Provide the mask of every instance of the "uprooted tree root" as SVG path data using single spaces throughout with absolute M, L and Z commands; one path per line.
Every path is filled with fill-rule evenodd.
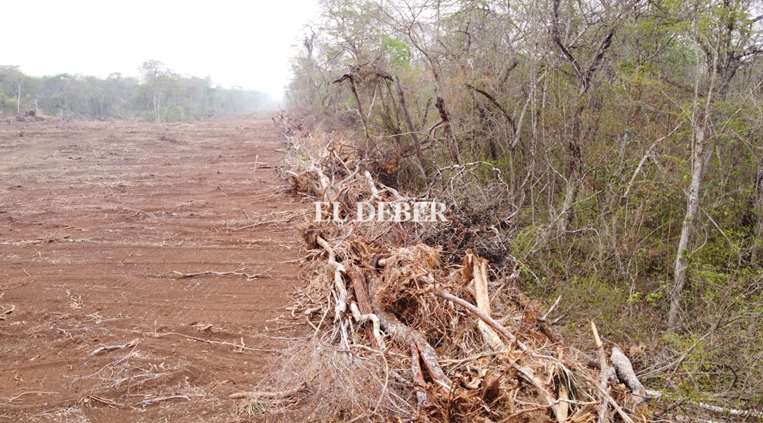
M 440 248 L 413 241 L 410 234 L 428 232 L 402 224 L 351 223 L 316 223 L 305 225 L 302 232 L 309 251 L 305 268 L 307 284 L 297 295 L 293 314 L 303 314 L 315 331 L 309 342 L 286 352 L 283 366 L 265 382 L 272 390 L 239 397 L 251 399 L 249 405 L 259 413 L 290 418 L 349 421 L 360 418 L 379 420 L 394 417 L 424 421 L 497 421 L 578 422 L 643 421 L 645 389 L 632 383 L 635 376 L 628 360 L 616 346 L 609 361 L 596 331 L 592 339 L 600 353 L 599 362 L 563 344 L 534 305 L 514 287 L 511 277 L 500 277 L 492 282 L 487 260 L 466 249 L 460 263 L 445 262 Z M 394 202 L 407 200 L 399 191 L 375 182 L 371 174 L 362 170 L 362 162 L 328 144 L 321 152 L 297 150 L 300 164 L 287 174 L 294 191 L 325 201 L 340 203 L 342 210 L 350 212 L 358 200 Z

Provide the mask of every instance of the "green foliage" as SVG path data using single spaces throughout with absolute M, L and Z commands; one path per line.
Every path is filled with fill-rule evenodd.
M 384 51 L 387 55 L 388 59 L 392 65 L 399 67 L 403 67 L 410 64 L 411 56 L 410 48 L 403 42 L 396 38 L 385 35 L 382 40 L 382 46 Z
M 584 348 L 590 347 L 589 319 L 594 319 L 608 339 L 626 345 L 644 343 L 662 356 L 645 358 L 644 366 L 655 366 L 697 344 L 673 376 L 676 397 L 698 398 L 721 389 L 710 382 L 715 377 L 729 383 L 729 372 L 744 375 L 730 391 L 757 391 L 744 397 L 762 399 L 761 364 L 746 360 L 761 341 L 761 276 L 751 259 L 751 250 L 762 242 L 755 228 L 763 212 L 755 209 L 754 177 L 762 164 L 763 129 L 760 84 L 762 31 L 751 23 L 754 2 L 657 0 L 614 11 L 621 2 L 600 10 L 585 2 L 560 1 L 561 41 L 572 47 L 565 53 L 550 32 L 552 1 L 510 3 L 485 1 L 420 4 L 420 10 L 400 1 L 330 0 L 314 54 L 299 57 L 291 90 L 296 102 L 311 111 L 357 113 L 358 104 L 346 85 L 329 83 L 355 66 L 369 66 L 399 78 L 428 167 L 454 167 L 451 146 L 435 102 L 439 98 L 450 119 L 450 129 L 463 163 L 484 162 L 491 166 L 471 166 L 475 192 L 488 192 L 489 169 L 498 168 L 515 204 L 489 210 L 497 216 L 512 216 L 502 233 L 519 268 L 521 285 L 530 293 L 550 304 L 560 293 L 566 332 Z M 686 213 L 698 124 L 705 120 L 709 159 L 700 186 L 699 205 L 687 251 L 688 276 L 682 296 L 683 325 L 678 333 L 662 337 L 673 285 L 677 247 Z M 359 77 L 357 89 L 377 155 L 404 150 L 409 141 L 397 91 L 385 89 L 386 82 Z M 566 232 L 561 230 L 561 208 L 571 180 L 577 188 Z M 585 69 L 596 61 L 606 33 L 614 28 L 610 46 L 584 86 Z M 426 184 L 398 175 L 399 188 L 415 192 Z M 697 343 L 717 322 L 739 321 Z M 409 153 L 400 168 L 410 169 L 417 159 Z M 366 139 L 359 129 L 357 139 Z

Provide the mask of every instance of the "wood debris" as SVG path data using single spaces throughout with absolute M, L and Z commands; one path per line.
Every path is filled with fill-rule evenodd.
M 139 337 L 134 339 L 124 344 L 119 344 L 102 346 L 97 348 L 88 355 L 92 356 L 98 355 L 100 354 L 122 349 L 132 348 L 138 345 L 140 341 Z
M 11 305 L 6 309 L 0 309 L 0 320 L 7 320 L 8 316 L 15 311 L 16 307 L 15 305 Z
M 173 271 L 172 274 L 176 279 L 186 279 L 199 277 L 212 276 L 216 277 L 233 276 L 243 277 L 247 280 L 251 280 L 269 278 L 270 276 L 266 273 L 249 273 L 242 271 L 245 269 L 239 269 L 234 271 L 208 271 L 184 273 L 177 271 Z
M 381 418 L 394 416 L 434 421 L 501 421 L 598 422 L 612 422 L 615 414 L 624 422 L 634 421 L 640 411 L 619 406 L 623 399 L 644 395 L 643 388 L 633 384 L 616 348 L 608 361 L 603 343 L 595 331 L 596 346 L 600 354 L 602 371 L 591 370 L 580 353 L 564 344 L 549 328 L 548 316 L 560 304 L 561 298 L 544 314 L 526 301 L 519 291 L 509 285 L 491 293 L 491 288 L 512 282 L 517 276 L 491 281 L 489 261 L 467 249 L 458 262 L 445 262 L 439 245 L 427 245 L 416 239 L 416 222 L 391 225 L 348 221 L 340 224 L 324 221 L 303 225 L 303 236 L 309 252 L 306 259 L 307 285 L 298 295 L 291 314 L 306 316 L 317 335 L 334 343 L 342 351 L 367 350 L 382 354 L 398 385 L 381 391 L 389 395 L 374 399 L 377 408 L 353 409 L 353 415 L 372 413 Z M 359 159 L 336 153 L 330 140 L 323 150 L 297 153 L 308 160 L 287 173 L 292 190 L 320 201 L 338 203 L 341 211 L 353 211 L 356 201 L 406 201 L 405 194 L 378 182 Z M 632 391 L 611 384 L 607 372 L 610 359 L 618 375 Z M 266 395 L 293 394 L 292 389 L 269 393 L 237 393 L 235 398 L 249 399 Z M 308 397 L 315 381 L 307 381 L 301 396 Z

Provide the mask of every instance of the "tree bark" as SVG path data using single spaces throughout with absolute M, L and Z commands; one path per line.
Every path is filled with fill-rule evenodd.
M 431 405 L 427 396 L 426 389 L 426 384 L 421 367 L 420 360 L 420 352 L 415 343 L 410 343 L 411 355 L 411 368 L 414 385 L 414 389 L 416 393 L 418 407 L 421 409 Z

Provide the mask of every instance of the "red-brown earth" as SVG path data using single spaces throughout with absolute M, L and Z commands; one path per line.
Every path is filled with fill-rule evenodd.
M 228 394 L 249 389 L 262 377 L 295 332 L 293 323 L 281 317 L 298 282 L 300 240 L 295 226 L 304 218 L 301 202 L 285 193 L 274 168 L 280 164 L 285 148 L 271 123 L 255 119 L 178 124 L 155 124 L 131 122 L 0 122 L 0 422 L 205 422 L 244 421 L 249 418 Z M 210 271 L 263 275 L 249 280 L 243 275 L 205 275 L 183 279 L 177 274 Z

